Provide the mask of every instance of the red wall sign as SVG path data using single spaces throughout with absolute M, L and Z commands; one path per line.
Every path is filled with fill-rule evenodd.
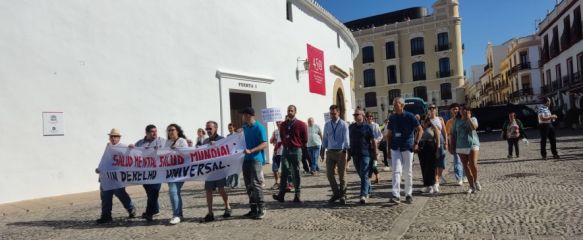
M 307 45 L 307 50 L 309 66 L 309 92 L 326 96 L 325 80 L 324 61 L 324 55 L 323 51 L 308 44 Z

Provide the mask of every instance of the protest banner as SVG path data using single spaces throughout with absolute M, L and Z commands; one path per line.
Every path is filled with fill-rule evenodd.
M 278 108 L 267 108 L 261 110 L 262 118 L 263 122 L 267 123 L 268 122 L 275 122 L 283 119 L 283 116 L 280 109 Z
M 325 112 L 324 114 L 324 118 L 325 122 L 327 122 L 331 120 L 331 117 L 329 112 Z
M 219 180 L 233 174 L 241 172 L 245 146 L 245 139 L 243 133 L 234 133 L 234 134 L 211 145 L 206 145 L 196 148 L 192 147 L 184 148 L 146 148 L 137 147 L 131 148 L 123 146 L 107 146 L 101 160 L 99 167 L 101 189 L 106 190 L 116 189 L 130 185 L 150 184 L 167 182 Z

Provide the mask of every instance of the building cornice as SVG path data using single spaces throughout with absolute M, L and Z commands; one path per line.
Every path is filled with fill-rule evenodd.
M 314 0 L 293 0 L 293 2 L 304 7 L 319 16 L 329 24 L 335 28 L 338 32 L 347 42 L 352 51 L 352 60 L 354 60 L 358 55 L 360 49 L 358 43 L 354 37 L 352 33 L 347 27 L 331 14 L 321 6 Z
M 389 32 L 396 32 L 411 29 L 409 28 L 419 27 L 427 25 L 434 25 L 437 23 L 447 22 L 451 21 L 455 24 L 461 22 L 461 18 L 457 17 L 448 17 L 442 18 L 444 17 L 437 18 L 434 15 L 422 18 L 404 22 L 400 22 L 392 24 L 389 24 L 377 27 L 370 28 L 356 31 L 353 32 L 356 38 L 372 36 L 379 34 L 383 34 Z
M 253 76 L 236 73 L 222 72 L 224 71 L 217 70 L 216 72 L 216 76 L 219 80 L 224 79 L 229 79 L 247 81 L 261 83 L 265 83 L 270 84 L 274 82 L 274 79 L 263 77 Z

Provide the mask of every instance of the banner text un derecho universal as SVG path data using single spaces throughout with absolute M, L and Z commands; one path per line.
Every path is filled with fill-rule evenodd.
M 104 153 L 99 166 L 101 187 L 104 191 L 124 187 L 129 185 L 163 183 L 162 182 L 219 180 L 229 175 L 239 173 L 241 170 L 245 147 L 244 133 L 234 133 L 234 134 L 211 145 L 195 148 L 194 147 L 173 149 L 169 148 L 147 149 L 138 147 L 132 148 L 125 146 L 107 146 Z

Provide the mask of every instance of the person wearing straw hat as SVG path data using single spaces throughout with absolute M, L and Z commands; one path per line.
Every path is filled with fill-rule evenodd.
M 101 217 L 95 221 L 100 224 L 111 222 L 113 220 L 111 215 L 113 202 L 112 201 L 114 195 L 119 199 L 129 214 L 128 218 L 134 218 L 136 214 L 136 210 L 132 201 L 125 189 L 125 187 L 111 190 L 104 191 L 100 186 L 101 210 Z M 124 146 L 120 144 L 121 134 L 119 130 L 115 128 L 112 128 L 109 134 L 109 141 L 107 146 Z M 100 173 L 99 169 L 96 169 L 96 173 Z

